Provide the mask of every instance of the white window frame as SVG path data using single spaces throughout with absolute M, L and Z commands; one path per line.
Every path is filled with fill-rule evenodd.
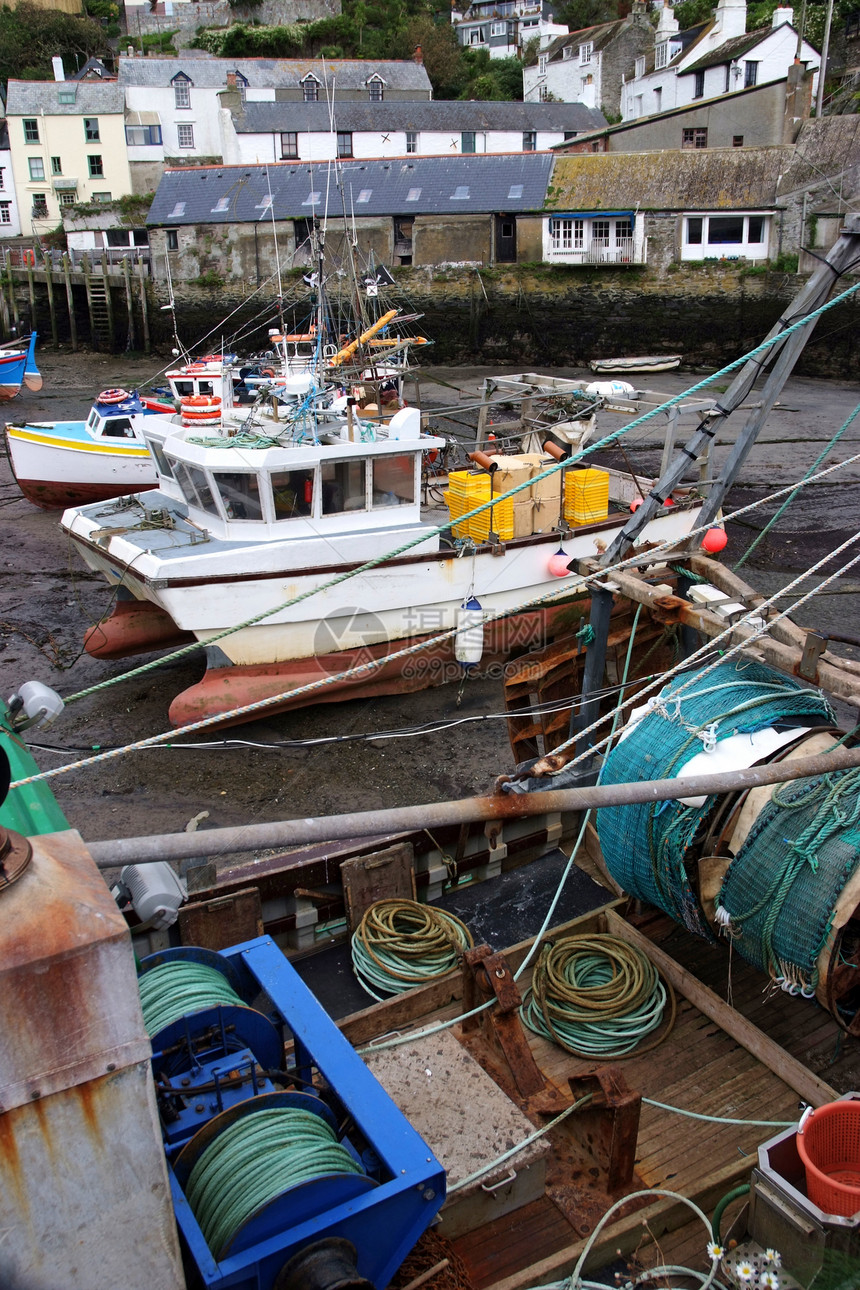
M 191 108 L 191 83 L 187 78 L 181 77 L 173 81 L 174 99 L 174 105 L 176 109 L 186 110 Z
M 640 56 L 635 59 L 634 77 L 637 79 L 641 78 L 645 73 L 645 63 L 646 61 L 645 56 Z
M 687 261 L 700 261 L 714 259 L 742 259 L 763 260 L 768 258 L 768 251 L 772 213 L 764 211 L 723 212 L 690 212 L 682 217 L 681 259 Z M 711 221 L 726 218 L 742 219 L 743 223 L 743 239 L 739 242 L 714 242 L 710 241 Z M 701 242 L 690 242 L 690 220 L 702 220 Z M 750 220 L 761 221 L 761 241 L 750 241 Z
M 177 147 L 183 149 L 194 149 L 194 124 L 187 122 L 177 123 Z
M 405 149 L 407 155 L 415 155 L 418 151 L 419 133 L 416 131 L 406 131 L 406 136 Z
M 588 65 L 592 62 L 593 46 L 593 42 L 587 42 L 579 45 L 579 57 L 580 65 Z
M 540 54 L 538 60 L 538 71 L 540 75 L 545 75 L 547 70 L 547 54 Z
M 655 69 L 658 70 L 667 66 L 670 60 L 669 55 L 669 42 L 668 39 L 657 44 L 655 48 Z
M 486 43 L 486 38 L 482 27 L 478 27 L 470 30 L 469 35 L 469 45 L 474 46 L 484 44 Z
M 504 21 L 495 21 L 491 23 L 490 33 L 491 37 L 507 36 L 508 32 L 508 24 Z
M 0 224 L 4 225 L 12 223 L 11 212 L 11 201 L 5 200 L 7 201 L 0 201 Z
M 644 244 L 636 215 L 587 217 L 572 214 L 552 217 L 548 220 L 545 254 L 550 261 L 587 264 L 642 263 L 644 258 Z

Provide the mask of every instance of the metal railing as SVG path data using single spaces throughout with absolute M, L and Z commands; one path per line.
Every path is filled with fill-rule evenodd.
M 638 246 L 635 238 L 616 240 L 614 244 L 594 243 L 578 246 L 572 244 L 565 246 L 560 242 L 551 245 L 547 253 L 547 259 L 551 262 L 594 265 L 635 264 L 641 265 L 647 263 L 647 242 L 645 238 Z

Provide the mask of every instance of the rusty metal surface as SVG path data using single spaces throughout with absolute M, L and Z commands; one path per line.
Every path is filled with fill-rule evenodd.
M 11 830 L 0 828 L 0 892 L 21 877 L 32 857 L 32 846 L 28 839 Z
M 76 831 L 70 831 L 33 838 L 33 859 L 21 878 L 0 896 L 0 1056 L 0 1112 L 37 1100 L 148 1057 L 151 1049 L 143 1025 L 130 937 L 124 920 Z
M 571 1078 L 568 1083 L 575 1101 L 590 1092 L 592 1100 L 578 1111 L 571 1121 L 571 1131 L 599 1166 L 603 1184 L 610 1195 L 629 1187 L 634 1174 L 642 1094 L 629 1090 L 620 1067 L 599 1067 L 587 1074 Z

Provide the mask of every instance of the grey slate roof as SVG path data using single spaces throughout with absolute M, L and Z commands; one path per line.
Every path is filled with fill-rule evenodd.
M 329 184 L 329 214 L 335 218 L 343 214 L 344 205 L 357 216 L 531 212 L 542 209 L 554 157 L 548 152 L 360 161 L 341 164 L 343 199 L 336 189 L 334 163 L 276 163 L 268 165 L 181 168 L 164 172 L 147 219 L 147 225 L 222 224 L 253 222 L 272 218 L 267 199 L 271 187 L 272 209 L 275 220 L 325 215 L 326 191 Z
M 687 74 L 734 61 L 741 58 L 771 33 L 772 27 L 764 27 L 743 34 L 728 40 L 685 68 L 681 74 Z M 787 27 L 791 24 L 782 24 Z
M 336 129 L 349 132 L 407 130 L 412 131 L 515 131 L 538 130 L 580 133 L 599 128 L 606 123 L 603 114 L 580 103 L 469 102 L 436 100 L 428 101 L 339 102 L 335 106 Z M 329 106 L 323 102 L 247 102 L 243 112 L 233 114 L 236 133 L 268 133 L 282 131 L 330 131 Z
M 378 74 L 389 88 L 430 94 L 431 84 L 425 67 L 409 60 L 395 61 L 302 59 L 245 59 L 180 57 L 172 58 L 118 58 L 118 80 L 121 85 L 168 87 L 177 73 L 184 72 L 197 87 L 222 89 L 226 87 L 227 72 L 238 71 L 253 88 L 297 88 L 308 73 L 313 73 L 320 81 L 344 90 L 364 89 L 368 78 Z
M 7 94 L 7 116 L 35 116 L 44 113 L 50 115 L 100 115 L 124 112 L 124 91 L 117 82 L 82 81 L 44 82 L 9 80 Z M 75 91 L 75 102 L 68 104 L 59 102 L 59 90 Z
M 541 54 L 545 54 L 550 62 L 563 61 L 563 50 L 567 47 L 578 50 L 579 46 L 591 42 L 595 52 L 603 49 L 630 24 L 627 19 L 619 19 L 611 22 L 599 24 L 562 35 L 554 37 L 546 48 L 541 50 Z M 537 53 L 527 66 L 535 66 L 539 62 Z

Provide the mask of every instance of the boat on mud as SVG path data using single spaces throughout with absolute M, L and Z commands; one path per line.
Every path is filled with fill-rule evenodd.
M 14 341 L 6 342 L 0 345 L 0 401 L 9 401 L 17 395 L 23 383 L 31 392 L 38 392 L 42 387 L 42 378 L 35 361 L 36 332 L 31 332 L 27 348 L 21 348 L 20 342 Z

